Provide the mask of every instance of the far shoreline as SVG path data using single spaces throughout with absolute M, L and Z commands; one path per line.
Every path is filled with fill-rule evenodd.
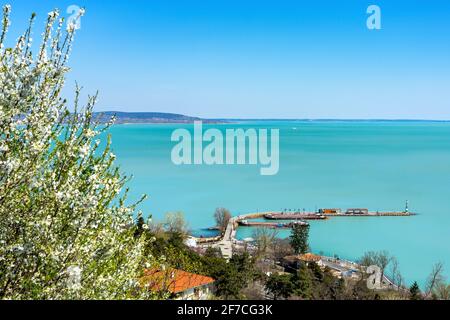
M 227 119 L 223 121 L 216 121 L 209 119 L 203 119 L 190 122 L 179 122 L 173 121 L 169 122 L 159 121 L 137 122 L 124 122 L 116 121 L 113 125 L 149 125 L 147 124 L 156 125 L 185 125 L 194 124 L 195 121 L 199 121 L 207 125 L 226 125 L 244 123 L 258 122 L 262 123 L 267 122 L 283 122 L 287 123 L 291 122 L 306 123 L 450 123 L 450 120 L 397 120 L 381 119 L 377 120 L 365 119 L 352 120 L 344 119 Z
M 335 122 L 356 123 L 429 123 L 450 123 L 450 119 L 413 119 L 403 118 L 391 119 L 375 118 L 371 119 L 345 118 L 205 118 L 174 113 L 154 112 L 135 112 L 113 111 L 100 111 L 94 112 L 94 116 L 96 116 L 101 123 L 106 123 L 110 121 L 111 117 L 115 117 L 115 124 L 191 124 L 197 121 L 200 121 L 206 124 L 225 124 L 236 123 L 259 122 L 302 122 L 311 123 L 316 122 L 321 123 L 326 122 L 331 123 Z

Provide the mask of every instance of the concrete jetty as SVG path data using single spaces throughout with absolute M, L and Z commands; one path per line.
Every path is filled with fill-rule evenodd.
M 248 227 L 263 227 L 272 228 L 287 229 L 291 228 L 295 225 L 310 225 L 306 222 L 302 221 L 295 221 L 287 223 L 283 223 L 263 222 L 250 222 L 246 220 L 242 220 L 238 222 L 239 226 Z
M 236 241 L 236 233 L 239 226 L 252 227 L 288 228 L 290 228 L 295 224 L 309 224 L 304 220 L 326 220 L 330 218 L 341 217 L 406 217 L 416 215 L 407 209 L 403 212 L 371 212 L 366 209 L 349 209 L 344 213 L 338 209 L 334 209 L 330 212 L 325 209 L 321 209 L 318 213 L 306 212 L 301 213 L 299 212 L 290 213 L 282 212 L 274 212 L 252 213 L 237 216 L 230 219 L 222 236 L 211 238 L 197 238 L 198 244 L 207 244 L 214 248 L 219 248 L 224 258 L 228 260 L 233 256 L 233 246 Z M 258 221 L 254 222 L 247 221 L 262 218 L 269 220 L 293 220 L 287 223 L 262 222 Z
M 328 216 L 314 213 L 271 213 L 265 215 L 264 218 L 268 220 L 326 220 Z

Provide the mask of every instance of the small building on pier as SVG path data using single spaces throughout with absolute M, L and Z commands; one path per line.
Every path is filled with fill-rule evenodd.
M 339 208 L 321 208 L 323 209 L 319 209 L 318 212 L 320 214 L 341 214 L 341 209 Z
M 346 214 L 351 215 L 367 215 L 369 214 L 369 210 L 365 208 L 351 208 L 346 211 Z

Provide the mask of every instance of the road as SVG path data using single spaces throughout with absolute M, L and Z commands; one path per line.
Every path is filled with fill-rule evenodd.
M 234 217 L 229 220 L 228 224 L 223 237 L 222 240 L 212 246 L 214 248 L 219 248 L 221 251 L 223 257 L 227 260 L 231 259 L 233 252 L 233 240 L 235 239 L 236 231 L 235 225 L 236 225 L 238 220 L 243 219 L 241 218 L 243 217 L 239 216 L 238 217 Z

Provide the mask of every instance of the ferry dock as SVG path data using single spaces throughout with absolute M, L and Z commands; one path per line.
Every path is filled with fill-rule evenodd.
M 262 222 L 250 222 L 247 220 L 242 220 L 238 221 L 238 226 L 249 227 L 262 227 L 271 228 L 286 229 L 290 229 L 294 227 L 294 225 L 300 225 L 304 226 L 308 225 L 308 223 L 304 221 L 295 221 L 287 223 L 282 223 Z
M 337 217 L 392 217 L 399 216 L 403 217 L 415 215 L 414 213 L 406 212 L 368 212 L 362 212 L 354 213 L 356 212 L 334 213 L 325 213 L 327 214 L 319 213 L 284 213 L 284 212 L 265 214 L 264 218 L 268 220 L 326 220 L 330 218 Z
M 416 214 L 409 211 L 408 200 L 404 211 L 370 211 L 366 208 L 350 208 L 344 211 L 339 208 L 327 208 L 316 210 L 316 212 L 307 212 L 298 210 L 286 209 L 282 211 L 277 213 L 273 213 L 265 214 L 264 218 L 268 220 L 325 220 L 332 217 L 389 217 L 400 216 L 402 217 L 415 215 Z
M 225 231 L 219 236 L 211 238 L 194 238 L 198 244 L 202 244 L 220 249 L 224 258 L 231 259 L 233 252 L 233 245 L 237 243 L 236 236 L 237 229 L 240 227 L 257 227 L 280 228 L 292 228 L 295 223 L 306 226 L 310 224 L 306 220 L 326 220 L 330 218 L 341 217 L 404 217 L 413 216 L 416 214 L 409 211 L 408 202 L 406 202 L 406 206 L 404 211 L 387 211 L 383 212 L 379 211 L 372 212 L 367 209 L 356 208 L 343 211 L 340 209 L 320 209 L 315 212 L 311 212 L 287 210 L 279 212 L 262 212 L 245 214 L 233 217 L 229 220 Z M 271 220 L 288 220 L 289 222 L 282 223 L 262 221 L 248 221 L 257 219 Z
M 264 215 L 264 218 L 268 220 L 324 220 L 328 219 L 327 216 L 321 214 L 311 213 L 286 213 L 280 212 L 278 213 L 272 213 Z

